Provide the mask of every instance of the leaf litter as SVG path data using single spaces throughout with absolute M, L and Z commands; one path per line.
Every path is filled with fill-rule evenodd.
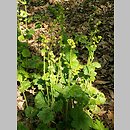
M 65 12 L 67 17 L 66 22 L 66 28 L 69 36 L 72 36 L 73 32 L 81 32 L 84 34 L 88 34 L 90 29 L 89 25 L 87 22 L 91 13 L 95 13 L 96 19 L 101 20 L 102 23 L 99 29 L 100 30 L 100 34 L 103 38 L 99 44 L 98 45 L 95 56 L 95 61 L 97 61 L 102 64 L 100 65 L 103 66 L 99 69 L 97 69 L 97 79 L 94 83 L 95 88 L 96 87 L 104 93 L 107 99 L 107 103 L 101 106 L 101 110 L 98 114 L 102 119 L 105 123 L 105 125 L 109 127 L 110 130 L 114 130 L 114 73 L 114 32 L 113 28 L 114 20 L 114 2 L 115 1 L 111 0 L 110 1 L 106 0 L 99 2 L 90 2 L 90 4 L 88 4 L 80 0 L 79 3 L 74 0 L 73 1 L 71 0 L 71 2 L 66 2 L 64 5 L 66 9 Z M 51 23 L 54 19 L 49 17 L 50 18 L 46 21 L 43 20 L 41 28 L 36 30 L 35 27 L 35 22 L 32 22 L 27 26 L 35 29 L 35 34 L 32 39 L 31 38 L 28 42 L 32 51 L 37 52 L 39 49 L 39 44 L 34 42 L 40 34 L 44 33 L 47 38 L 48 36 L 48 40 L 51 39 L 50 31 Z M 49 4 L 54 4 L 54 0 L 51 0 L 50 3 L 44 3 L 44 5 L 35 6 L 36 1 L 33 1 L 34 5 L 34 6 L 31 5 L 28 9 L 29 15 L 35 15 L 39 10 L 39 14 L 43 11 L 47 17 L 49 15 L 47 11 L 47 8 Z M 18 111 L 24 109 L 24 104 L 25 102 L 19 91 L 17 91 L 17 107 Z M 84 50 L 84 52 L 81 56 L 81 58 L 79 57 L 82 61 L 82 62 L 86 62 L 86 53 Z M 59 25 L 56 25 L 55 29 L 52 31 L 55 32 L 51 35 L 57 35 L 58 38 L 57 28 L 59 28 Z M 29 90 L 30 95 L 31 94 L 35 94 L 35 90 Z M 96 9 L 95 11 L 90 8 L 95 7 Z M 17 119 L 20 120 L 21 118 Z

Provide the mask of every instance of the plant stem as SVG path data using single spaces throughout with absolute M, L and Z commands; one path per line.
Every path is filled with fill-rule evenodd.
M 51 78 L 50 81 L 51 79 L 50 85 L 51 83 L 51 91 L 52 99 L 51 108 L 53 105 L 55 100 L 54 95 L 53 91 L 54 93 L 53 87 L 53 81 L 52 76 Z M 53 75 L 53 72 L 51 67 L 51 76 Z M 50 64 L 51 64 L 52 67 L 53 63 L 52 60 Z
M 45 70 L 46 68 L 45 63 L 46 63 L 45 59 L 46 59 L 45 53 L 44 51 L 43 58 L 43 73 L 44 77 L 46 73 Z M 47 102 L 49 107 L 49 101 L 50 103 L 49 99 L 50 101 L 49 96 L 49 92 L 47 84 L 46 86 L 47 98 Z M 44 47 L 44 49 L 45 49 L 45 48 Z
M 45 76 L 45 68 L 46 70 L 45 65 L 45 61 L 46 55 L 45 57 L 45 52 L 44 50 L 43 57 L 43 73 Z M 45 50 L 45 47 L 44 48 Z
M 66 126 L 67 126 L 68 114 L 68 99 L 66 102 L 66 111 L 65 114 L 66 112 L 65 117 Z
M 23 91 L 23 94 L 25 101 L 27 108 L 28 106 L 28 105 L 25 93 Z
M 49 105 L 49 94 L 48 87 L 46 87 L 47 91 L 47 96 L 48 102 L 47 100 L 48 103 L 48 107 Z
M 70 88 L 71 76 L 71 57 L 72 49 L 70 49 L 70 62 L 69 66 L 70 65 L 69 71 L 68 84 Z
M 59 58 L 58 66 L 58 70 L 57 74 L 56 85 L 58 82 L 58 80 L 60 73 L 61 61 L 61 55 Z

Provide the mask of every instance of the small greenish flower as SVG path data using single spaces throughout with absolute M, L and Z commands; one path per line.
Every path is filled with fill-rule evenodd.
M 75 45 L 75 41 L 74 43 L 73 39 L 69 39 L 67 40 L 68 44 L 72 47 L 70 48 L 75 48 L 76 46 Z

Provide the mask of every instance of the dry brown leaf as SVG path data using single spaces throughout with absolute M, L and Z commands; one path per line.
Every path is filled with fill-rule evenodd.
M 20 95 L 20 91 L 18 89 L 17 91 L 17 109 L 20 110 L 24 110 L 24 109 L 23 105 L 25 101 L 23 100 L 23 96 Z
M 98 114 L 99 116 L 103 116 L 106 112 L 107 111 L 101 110 Z
M 114 112 L 109 110 L 108 109 L 108 114 L 107 115 L 109 120 L 114 120 Z
M 44 23 L 43 24 L 44 28 L 47 29 L 48 29 L 48 25 Z
M 17 102 L 17 109 L 20 110 L 24 110 L 24 106 L 23 106 L 25 101 L 23 100 L 24 101 L 20 100 L 18 101 Z
M 36 88 L 32 88 L 34 89 L 32 89 L 26 91 L 32 94 L 35 95 L 36 92 L 35 91 Z
M 50 5 L 51 4 L 54 4 L 58 2 L 62 2 L 62 0 L 49 0 Z
M 111 98 L 114 99 L 114 92 L 112 90 L 108 89 L 110 94 Z
M 93 83 L 96 85 L 97 84 L 106 84 L 111 82 L 109 81 L 97 80 Z
M 20 91 L 17 90 L 17 97 L 21 96 L 20 95 Z
M 17 121 L 19 121 L 23 118 L 22 117 L 18 115 L 17 117 Z

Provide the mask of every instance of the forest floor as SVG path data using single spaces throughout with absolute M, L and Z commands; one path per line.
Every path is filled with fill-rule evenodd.
M 85 35 L 89 33 L 90 29 L 88 22 L 87 22 L 90 17 L 91 14 L 94 14 L 94 18 L 91 27 L 97 20 L 101 20 L 101 24 L 98 29 L 100 30 L 99 36 L 100 35 L 102 36 L 102 40 L 98 43 L 96 52 L 95 53 L 95 61 L 97 61 L 103 66 L 99 69 L 97 69 L 97 73 L 96 80 L 94 83 L 94 86 L 104 93 L 107 99 L 107 100 L 106 104 L 102 105 L 101 108 L 101 113 L 99 113 L 99 115 L 109 129 L 110 130 L 114 130 L 114 0 L 100 0 L 89 2 L 89 5 L 86 1 L 82 3 L 82 0 L 81 0 L 81 4 L 77 3 L 73 0 L 71 4 L 71 2 L 67 2 L 63 5 L 65 9 L 65 18 L 66 16 L 65 23 L 66 31 L 70 37 L 71 35 L 72 37 L 73 32 L 80 32 Z M 29 3 L 28 10 L 30 17 L 31 21 L 28 25 L 28 27 L 33 28 L 34 28 L 36 21 L 38 21 L 42 20 L 43 24 L 43 26 L 42 30 L 38 30 L 35 36 L 32 41 L 31 39 L 29 42 L 31 46 L 32 50 L 36 50 L 39 48 L 39 44 L 34 42 L 37 36 L 38 36 L 43 30 L 48 38 L 49 38 L 50 33 L 49 31 L 52 26 L 53 18 L 54 17 L 49 14 L 48 13 L 47 8 L 50 3 L 46 1 L 34 1 Z M 79 58 L 82 62 L 86 62 L 87 57 L 86 59 L 87 54 L 85 49 L 79 47 L 78 49 L 82 54 Z M 54 27 L 52 35 L 58 35 L 58 26 Z M 52 6 L 54 5 L 53 0 L 51 4 Z

